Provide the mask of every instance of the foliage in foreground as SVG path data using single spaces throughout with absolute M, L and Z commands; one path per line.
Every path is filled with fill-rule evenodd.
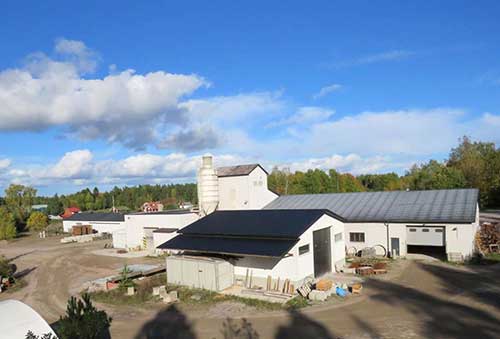
M 68 301 L 66 313 L 65 317 L 61 317 L 57 325 L 56 331 L 60 339 L 71 339 L 75 338 L 84 339 L 94 339 L 109 338 L 109 329 L 112 319 L 103 311 L 97 310 L 92 304 L 89 294 L 83 294 L 81 299 L 77 300 L 75 297 L 71 297 Z

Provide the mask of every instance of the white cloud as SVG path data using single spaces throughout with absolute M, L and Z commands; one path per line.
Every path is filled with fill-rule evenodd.
M 293 171 L 306 171 L 309 169 L 320 169 L 322 170 L 335 169 L 341 172 L 348 172 L 355 175 L 370 173 L 375 173 L 405 169 L 409 167 L 412 163 L 399 162 L 395 161 L 389 157 L 378 156 L 368 157 L 364 158 L 357 154 L 341 155 L 337 154 L 327 157 L 306 159 L 301 161 L 292 162 L 286 166 L 290 168 Z M 281 165 L 282 168 L 285 165 Z
M 338 68 L 378 63 L 382 62 L 395 61 L 410 57 L 416 54 L 415 52 L 407 50 L 391 50 L 383 52 L 367 55 L 352 59 L 339 62 L 333 64 L 333 66 Z
M 7 169 L 11 164 L 11 160 L 6 158 L 2 159 L 0 159 L 0 171 Z
M 326 96 L 341 89 L 342 87 L 341 85 L 337 84 L 332 84 L 321 88 L 319 92 L 313 95 L 313 99 L 318 99 L 322 97 Z
M 446 152 L 456 143 L 459 137 L 474 129 L 474 122 L 464 125 L 461 120 L 465 114 L 463 110 L 441 108 L 428 110 L 403 110 L 376 112 L 364 112 L 356 115 L 343 117 L 337 120 L 315 124 L 300 134 L 302 150 L 314 154 L 321 154 L 334 152 L 343 153 L 353 152 L 364 155 L 383 154 L 411 154 L 416 155 Z
M 286 118 L 268 123 L 266 127 L 274 127 L 286 125 L 301 125 L 298 127 L 303 128 L 316 123 L 323 122 L 329 119 L 335 112 L 335 111 L 327 108 L 315 106 L 305 106 L 303 107 L 299 107 L 296 112 L 292 115 Z
M 69 133 L 85 139 L 101 139 L 111 142 L 117 142 L 133 148 L 139 148 L 157 141 L 156 131 L 164 127 L 182 125 L 186 120 L 185 112 L 179 105 L 180 99 L 207 84 L 204 79 L 196 75 L 173 74 L 162 71 L 139 74 L 132 70 L 127 70 L 100 78 L 87 79 L 81 76 L 84 72 L 92 70 L 92 52 L 81 42 L 62 39 L 57 42 L 55 51 L 69 57 L 63 60 L 54 60 L 40 53 L 32 55 L 24 68 L 4 70 L 0 72 L 0 130 L 6 131 L 27 130 L 42 130 L 52 127 L 66 127 Z

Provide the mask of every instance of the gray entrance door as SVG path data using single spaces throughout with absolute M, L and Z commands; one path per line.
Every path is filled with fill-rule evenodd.
M 313 248 L 314 268 L 314 272 L 315 278 L 329 272 L 331 272 L 331 243 L 330 228 L 325 228 L 313 232 Z
M 400 254 L 400 242 L 399 238 L 391 238 L 391 253 L 392 255 L 392 251 L 395 251 L 397 256 L 401 255 Z

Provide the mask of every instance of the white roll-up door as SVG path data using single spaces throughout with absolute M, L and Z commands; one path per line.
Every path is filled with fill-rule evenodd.
M 424 246 L 445 246 L 445 228 L 441 226 L 407 226 L 407 245 Z

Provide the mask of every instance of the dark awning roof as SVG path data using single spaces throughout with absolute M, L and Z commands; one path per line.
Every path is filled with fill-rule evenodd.
M 446 189 L 444 190 L 407 191 L 366 192 L 350 193 L 308 194 L 280 196 L 267 205 L 264 209 L 326 209 L 342 217 L 348 222 L 384 222 L 407 223 L 470 223 L 475 222 L 478 198 L 478 189 Z
M 231 237 L 219 237 L 193 236 L 181 234 L 161 245 L 157 247 L 163 249 L 169 249 L 208 253 L 239 255 L 266 256 L 273 257 L 281 257 L 287 254 L 290 249 L 297 243 L 298 239 L 254 239 Z
M 216 211 L 203 218 L 198 220 L 179 231 L 178 233 L 194 235 L 223 236 L 234 236 L 252 238 L 277 238 L 296 239 L 299 237 L 322 216 L 326 214 L 338 219 L 343 220 L 328 210 L 316 210 L 310 209 L 308 210 L 244 210 Z
M 105 222 L 124 222 L 124 215 L 121 213 L 112 213 L 86 212 L 82 212 L 80 213 L 76 213 L 66 219 L 66 220 L 79 221 L 93 221 L 98 222 L 96 221 Z

